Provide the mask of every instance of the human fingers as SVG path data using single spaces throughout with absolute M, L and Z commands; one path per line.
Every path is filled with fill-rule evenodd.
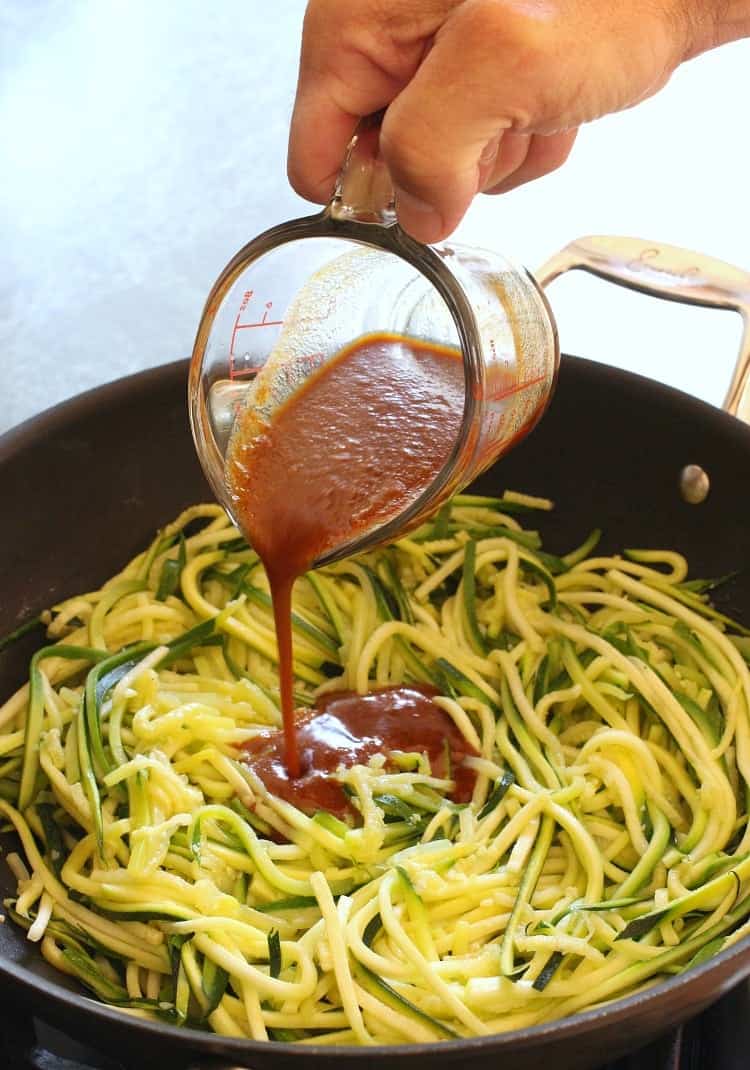
M 357 0 L 312 0 L 305 23 L 299 86 L 290 139 L 289 176 L 296 190 L 313 200 L 325 201 L 330 195 L 347 143 L 359 116 L 386 107 L 380 145 L 394 179 L 399 220 L 405 229 L 423 241 L 437 241 L 455 228 L 476 192 L 485 188 L 504 190 L 551 170 L 567 156 L 578 124 L 632 104 L 655 92 L 692 48 L 686 12 L 694 0 L 621 0 L 617 5 L 591 0 Z
M 432 38 L 446 16 L 462 0 L 333 0 L 311 0 L 305 14 L 296 100 L 291 123 L 288 156 L 288 176 L 297 193 L 315 202 L 324 203 L 329 199 L 349 141 L 359 118 L 385 108 L 405 87 L 417 69 Z
M 489 194 L 501 194 L 555 171 L 565 163 L 573 147 L 578 131 L 574 129 L 551 135 L 517 135 L 524 138 L 523 155 L 519 160 L 514 156 L 509 159 L 499 161 L 497 168 L 487 175 L 480 191 Z M 505 135 L 507 139 L 512 135 Z
M 685 36 L 676 30 L 661 4 L 642 5 L 631 0 L 604 5 L 598 0 L 548 0 L 534 5 L 518 0 L 466 0 L 447 15 L 417 71 L 387 109 L 381 133 L 381 147 L 394 180 L 399 219 L 404 228 L 423 242 L 434 242 L 454 230 L 475 194 L 486 184 L 487 159 L 496 145 L 498 166 L 516 155 L 516 165 L 493 184 L 510 181 L 510 173 L 518 173 L 517 182 L 547 172 L 567 155 L 574 137 L 572 131 L 581 123 L 634 103 L 660 88 L 685 54 Z M 516 136 L 551 135 L 547 141 L 516 141 Z

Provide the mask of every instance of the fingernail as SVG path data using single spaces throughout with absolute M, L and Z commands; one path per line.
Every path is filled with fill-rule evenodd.
M 431 205 L 396 185 L 394 189 L 397 213 L 400 225 L 413 237 L 424 243 L 429 243 L 437 241 L 444 236 L 444 226 L 441 214 Z
M 477 182 L 477 186 L 478 190 L 482 190 L 490 177 L 497 164 L 501 145 L 502 133 L 501 133 L 487 143 L 481 153 L 478 161 Z
M 485 145 L 480 155 L 479 162 L 480 166 L 488 167 L 495 163 L 499 151 L 502 134 L 498 134 Z

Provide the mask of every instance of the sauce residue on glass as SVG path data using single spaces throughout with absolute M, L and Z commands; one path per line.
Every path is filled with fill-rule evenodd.
M 260 433 L 250 416 L 240 417 L 227 454 L 227 481 L 237 521 L 263 562 L 270 583 L 277 637 L 286 767 L 292 780 L 302 773 L 296 735 L 304 729 L 294 724 L 291 601 L 293 583 L 320 555 L 397 516 L 431 484 L 446 462 L 457 437 L 464 409 L 464 376 L 459 350 L 392 334 L 374 334 L 363 337 L 321 366 L 281 405 Z
M 455 785 L 450 797 L 457 803 L 470 802 L 477 774 L 463 763 L 465 756 L 477 754 L 457 728 L 448 714 L 433 701 L 436 689 L 420 685 L 385 688 L 360 695 L 354 692 L 338 692 L 319 697 L 314 710 L 300 712 L 295 723 L 301 772 L 295 777 L 290 776 L 285 761 L 283 733 L 276 728 L 264 731 L 243 746 L 243 758 L 270 792 L 310 814 L 323 810 L 342 817 L 355 813 L 341 784 L 331 776 L 338 768 L 367 763 L 374 755 L 384 755 L 387 769 L 394 769 L 389 759 L 395 752 L 427 755 L 433 776 L 452 779 Z

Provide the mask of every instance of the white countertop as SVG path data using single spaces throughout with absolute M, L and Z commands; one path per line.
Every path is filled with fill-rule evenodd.
M 6 0 L 0 11 L 0 146 L 0 432 L 77 392 L 134 371 L 188 355 L 206 292 L 223 265 L 246 240 L 269 225 L 309 210 L 289 189 L 285 176 L 286 135 L 296 75 L 303 0 L 224 0 L 215 6 L 192 0 L 176 4 L 134 0 Z M 503 198 L 479 198 L 459 230 L 459 240 L 497 248 L 533 269 L 575 236 L 598 233 L 634 235 L 692 247 L 750 269 L 750 219 L 747 208 L 750 155 L 743 102 L 750 98 L 750 40 L 697 59 L 680 70 L 663 93 L 633 111 L 601 121 L 583 131 L 568 165 L 558 174 Z M 563 349 L 651 375 L 716 403 L 721 400 L 739 336 L 737 316 L 667 304 L 613 289 L 579 274 L 560 280 L 551 291 Z

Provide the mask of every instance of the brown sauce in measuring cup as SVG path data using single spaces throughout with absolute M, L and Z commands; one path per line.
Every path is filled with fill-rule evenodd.
M 455 349 L 391 334 L 372 334 L 359 339 L 313 373 L 276 411 L 268 426 L 258 435 L 244 435 L 241 421 L 235 432 L 227 458 L 227 478 L 236 518 L 265 566 L 271 588 L 278 647 L 286 779 L 280 776 L 279 739 L 269 751 L 248 749 L 248 757 L 268 786 L 291 801 L 296 789 L 288 785 L 306 779 L 298 747 L 319 731 L 313 724 L 321 712 L 294 722 L 291 601 L 293 582 L 323 554 L 398 515 L 435 479 L 447 460 L 459 430 L 464 408 L 464 380 L 461 354 Z M 347 698 L 353 709 L 360 702 L 362 711 L 351 723 L 357 732 L 367 724 L 367 739 L 378 739 L 386 750 L 402 749 L 383 726 L 390 723 L 390 708 L 401 710 L 399 693 L 408 689 L 386 689 L 375 705 L 365 696 Z M 427 729 L 427 706 L 445 723 L 451 720 L 425 695 L 415 725 Z M 326 752 L 337 750 L 335 739 L 343 740 L 337 764 L 347 764 L 343 737 L 338 730 L 326 742 Z M 327 802 L 336 808 L 335 790 Z

